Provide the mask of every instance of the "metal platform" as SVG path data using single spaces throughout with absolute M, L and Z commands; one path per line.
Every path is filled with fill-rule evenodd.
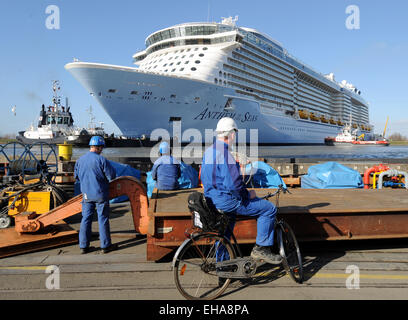
M 62 221 L 61 221 L 45 229 L 38 233 L 32 234 L 21 234 L 16 231 L 15 228 L 9 228 L 1 230 L 0 235 L 0 258 L 46 249 L 57 247 L 64 245 L 78 243 L 78 232 Z
M 408 192 L 404 189 L 384 189 L 380 190 L 346 189 L 326 190 L 306 189 L 293 189 L 291 194 L 284 194 L 280 196 L 280 205 L 279 216 L 287 221 L 292 227 L 299 241 L 353 240 L 355 239 L 404 238 L 408 237 Z M 147 238 L 147 260 L 159 260 L 178 246 L 186 239 L 185 230 L 192 227 L 191 216 L 187 207 L 187 197 L 193 190 L 202 191 L 202 189 L 189 190 L 161 191 L 158 195 L 154 192 L 149 205 L 149 228 Z M 255 243 L 256 235 L 256 219 L 245 219 L 237 221 L 234 231 L 239 243 Z M 266 195 L 271 189 L 256 189 L 258 196 Z

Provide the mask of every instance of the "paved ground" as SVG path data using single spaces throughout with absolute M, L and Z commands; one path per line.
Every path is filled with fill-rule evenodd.
M 0 300 L 17 299 L 90 299 L 183 300 L 174 285 L 170 261 L 171 257 L 163 262 L 158 263 L 146 261 L 146 238 L 131 231 L 133 226 L 128 203 L 112 205 L 111 223 L 112 241 L 119 244 L 119 250 L 101 255 L 97 235 L 98 226 L 96 220 L 93 225 L 94 239 L 91 244 L 96 250 L 86 255 L 80 255 L 78 245 L 67 246 L 8 258 L 0 259 Z M 295 284 L 280 268 L 266 269 L 260 272 L 254 280 L 245 282 L 238 281 L 233 283 L 221 300 L 261 300 L 348 299 L 393 299 L 408 299 L 408 239 L 398 240 L 333 242 L 325 243 L 302 243 L 301 247 L 305 260 L 305 283 Z M 47 273 L 48 266 L 58 266 L 60 276 L 59 289 L 46 289 L 58 285 L 54 280 L 56 273 Z M 72 227 L 79 229 L 80 214 L 67 220 Z M 359 282 L 355 279 L 359 271 Z M 347 268 L 351 268 L 351 273 L 347 273 Z

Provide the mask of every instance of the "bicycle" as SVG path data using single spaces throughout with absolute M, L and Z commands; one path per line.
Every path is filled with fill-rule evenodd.
M 248 279 L 255 275 L 259 262 L 254 260 L 249 256 L 243 257 L 239 246 L 233 232 L 231 232 L 231 237 L 234 243 L 224 236 L 224 232 L 204 232 L 200 231 L 187 234 L 188 238 L 182 243 L 176 252 L 172 262 L 173 272 L 175 283 L 178 290 L 186 299 L 193 300 L 212 300 L 217 298 L 225 292 L 232 279 Z M 279 252 L 282 257 L 282 263 L 285 270 L 295 282 L 302 283 L 303 279 L 303 271 L 302 258 L 297 240 L 291 227 L 282 219 L 277 219 L 275 223 L 275 238 L 279 246 Z M 283 192 L 291 193 L 280 185 L 275 193 L 270 193 L 261 199 L 268 199 L 276 195 L 276 206 L 279 211 L 279 194 Z M 229 222 L 227 223 L 224 230 L 227 230 Z

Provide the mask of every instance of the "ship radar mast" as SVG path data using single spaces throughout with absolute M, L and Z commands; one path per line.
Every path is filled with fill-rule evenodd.
M 222 17 L 222 21 L 221 24 L 229 25 L 235 27 L 236 25 L 237 20 L 238 22 L 238 16 L 234 16 L 236 17 L 234 18 L 232 16 L 225 18 L 226 17 Z
M 53 80 L 53 93 L 54 91 L 53 101 L 54 107 L 53 105 L 54 110 L 52 111 L 57 112 L 61 111 L 59 109 L 59 108 L 61 101 L 61 99 L 59 95 L 58 96 L 58 92 L 60 89 L 60 82 L 57 80 Z

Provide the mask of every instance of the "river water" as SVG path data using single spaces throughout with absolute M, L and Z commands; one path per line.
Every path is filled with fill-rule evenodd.
M 365 160 L 378 161 L 392 160 L 394 162 L 408 163 L 408 145 L 401 145 L 384 147 L 382 146 L 357 146 L 353 145 L 335 146 L 330 146 L 321 145 L 317 146 L 273 146 L 253 148 L 248 147 L 245 149 L 237 148 L 238 153 L 244 153 L 248 156 L 254 158 L 281 159 L 294 160 L 298 162 L 302 161 L 307 162 L 307 159 L 338 160 L 350 160 L 361 161 Z M 105 148 L 102 153 L 105 157 L 115 159 L 123 157 L 134 158 L 150 158 L 154 161 L 158 155 L 155 149 L 143 147 L 137 148 Z M 21 155 L 24 149 L 17 146 L 16 149 L 9 147 L 4 149 L 0 148 L 0 162 L 7 162 L 4 155 L 5 153 L 9 159 L 25 159 Z M 192 158 L 201 160 L 205 147 L 195 147 L 194 153 L 188 152 L 187 147 L 181 147 L 180 153 L 174 155 L 182 155 L 183 159 Z M 88 152 L 89 148 L 79 148 L 73 147 L 73 161 Z M 58 147 L 55 147 L 55 154 L 46 148 L 43 151 L 43 159 L 50 158 L 52 162 L 58 154 Z M 38 159 L 41 159 L 39 147 L 31 149 Z M 190 145 L 190 151 L 192 150 Z
M 392 159 L 408 160 L 408 145 L 382 147 L 384 146 L 356 146 L 352 145 L 338 146 L 328 146 L 323 145 L 319 146 L 278 146 L 258 147 L 257 154 L 254 150 L 247 147 L 246 152 L 247 156 L 256 156 L 262 158 L 269 158 L 322 159 L 366 160 L 367 159 L 373 160 Z M 151 152 L 151 148 L 107 148 L 103 150 L 103 154 L 107 157 L 150 157 Z M 72 157 L 77 158 L 87 152 L 88 148 L 74 148 Z M 196 158 L 201 158 L 205 148 L 196 149 Z M 181 151 L 183 155 L 186 155 L 188 150 L 182 147 Z M 158 155 L 154 152 L 151 156 L 155 157 Z

